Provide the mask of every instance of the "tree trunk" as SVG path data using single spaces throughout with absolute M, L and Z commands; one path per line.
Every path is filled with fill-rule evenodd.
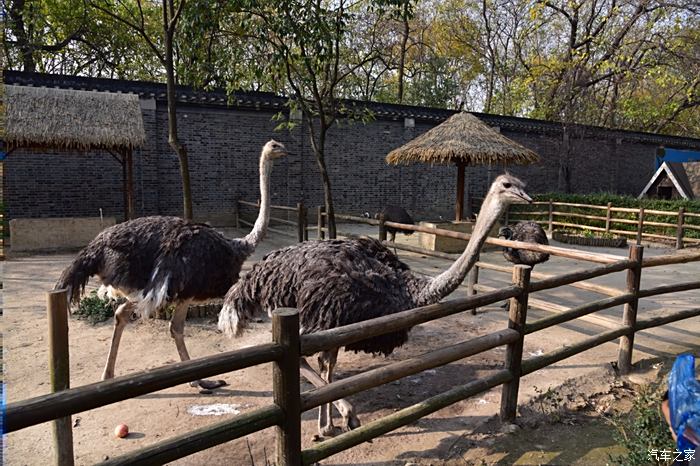
M 324 192 L 324 197 L 326 212 L 326 226 L 328 229 L 328 238 L 332 239 L 336 239 L 336 224 L 335 219 L 331 185 L 325 162 L 325 139 L 328 128 L 327 123 L 321 120 L 320 124 L 318 140 L 314 138 L 313 121 L 310 117 L 308 123 L 312 148 L 316 157 L 323 184 Z M 321 116 L 322 120 L 325 117 Z
M 407 44 L 409 36 L 409 23 L 408 19 L 407 6 L 406 6 L 402 16 L 403 22 L 403 35 L 401 45 L 398 75 L 398 103 L 403 103 L 404 85 L 405 61 L 407 50 Z
M 165 63 L 167 78 L 168 129 L 169 130 L 168 143 L 177 154 L 179 161 L 180 172 L 182 180 L 183 198 L 183 217 L 186 219 L 193 219 L 192 200 L 188 156 L 186 146 L 179 140 L 177 130 L 177 117 L 175 79 L 173 53 L 173 40 L 175 24 L 171 24 L 167 17 L 167 7 L 165 1 L 163 2 L 164 14 L 165 50 Z
M 33 49 L 30 43 L 30 39 L 27 34 L 24 19 L 25 0 L 15 0 L 10 3 L 8 10 L 9 17 L 9 26 L 16 39 L 17 47 L 20 51 L 23 65 L 22 70 L 26 72 L 36 72 L 36 64 L 33 55 Z

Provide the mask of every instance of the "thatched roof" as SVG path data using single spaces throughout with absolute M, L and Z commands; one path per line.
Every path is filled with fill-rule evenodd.
M 49 147 L 85 150 L 93 148 L 120 149 L 140 147 L 145 143 L 145 133 L 138 96 L 134 94 L 126 94 L 6 85 L 4 91 L 5 116 L 5 133 L 2 137 L 8 147 Z
M 407 164 L 417 162 L 434 164 L 463 163 L 467 165 L 492 164 L 526 164 L 533 163 L 539 160 L 539 156 L 534 152 L 507 138 L 491 128 L 470 113 L 460 112 L 452 116 L 442 123 L 404 145 L 390 152 L 386 158 L 388 164 Z

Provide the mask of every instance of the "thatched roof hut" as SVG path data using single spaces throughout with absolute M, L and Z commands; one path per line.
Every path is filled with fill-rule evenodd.
M 97 149 L 132 149 L 143 146 L 145 142 L 145 133 L 138 96 L 134 94 L 122 94 L 101 92 L 30 87 L 7 85 L 4 94 L 6 122 L 5 133 L 3 138 L 8 149 L 19 147 L 34 147 L 84 150 Z
M 17 148 L 32 148 L 88 151 L 97 149 L 109 151 L 123 166 L 125 215 L 127 219 L 133 217 L 132 150 L 145 145 L 145 132 L 138 95 L 115 93 L 5 85 L 3 98 L 5 125 L 2 140 L 8 154 Z
M 500 134 L 470 113 L 460 112 L 450 117 L 446 121 L 389 153 L 386 158 L 388 164 L 407 164 L 419 162 L 433 164 L 456 164 L 458 168 L 456 215 L 457 222 L 462 219 L 462 208 L 464 193 L 464 168 L 469 165 L 492 165 L 529 164 L 539 161 L 539 156 L 534 152 Z

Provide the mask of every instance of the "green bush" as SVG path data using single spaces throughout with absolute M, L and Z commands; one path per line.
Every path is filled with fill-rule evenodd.
M 105 299 L 101 298 L 97 295 L 96 291 L 92 291 L 89 295 L 85 297 L 81 300 L 77 310 L 72 313 L 78 319 L 85 320 L 94 325 L 98 323 L 103 322 L 113 317 L 116 309 L 119 304 L 117 301 L 106 298 Z
M 639 199 L 629 196 L 622 196 L 610 193 L 575 194 L 555 193 L 544 193 L 532 196 L 535 201 L 546 202 L 551 199 L 555 202 L 592 205 L 606 207 L 609 202 L 614 207 L 632 208 L 637 209 L 642 207 L 646 210 L 668 211 L 674 213 L 667 215 L 653 214 L 645 212 L 645 222 L 666 223 L 674 226 L 659 226 L 645 225 L 644 232 L 676 238 L 676 234 L 678 217 L 677 213 L 682 206 L 686 212 L 700 214 L 700 201 L 680 199 L 672 200 L 650 199 Z M 555 206 L 554 211 L 583 215 L 603 217 L 603 219 L 595 219 L 558 215 L 554 215 L 554 221 L 600 228 L 605 228 L 606 210 L 591 207 Z M 546 205 L 512 205 L 510 210 L 513 221 L 527 219 L 543 222 L 548 222 L 548 209 Z M 611 230 L 636 232 L 638 217 L 636 212 L 621 212 L 613 211 L 611 217 Z M 683 237 L 690 238 L 700 238 L 700 230 L 685 228 Z M 700 227 L 700 217 L 685 216 L 685 224 Z M 616 222 L 615 220 L 627 220 L 627 223 Z
M 627 450 L 627 455 L 611 458 L 614 464 L 621 464 L 627 466 L 637 466 L 653 464 L 658 465 L 670 465 L 674 461 L 660 461 L 649 459 L 649 451 L 654 450 L 659 452 L 663 450 L 671 452 L 676 451 L 676 446 L 671 435 L 667 424 L 660 410 L 662 398 L 665 389 L 661 383 L 641 387 L 633 401 L 633 405 L 629 414 L 619 416 L 610 420 L 616 428 L 615 440 Z

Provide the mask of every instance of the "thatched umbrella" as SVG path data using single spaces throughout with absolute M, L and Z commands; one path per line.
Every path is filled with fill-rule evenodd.
M 464 189 L 465 167 L 469 165 L 496 164 L 530 164 L 538 161 L 539 157 L 536 153 L 507 138 L 491 128 L 470 113 L 459 112 L 442 123 L 404 145 L 390 152 L 386 158 L 388 164 L 408 164 L 418 162 L 434 164 L 456 164 L 458 168 L 456 211 L 456 221 L 462 220 Z
M 145 134 L 138 94 L 129 94 L 6 85 L 4 89 L 5 131 L 2 137 L 8 154 L 18 148 L 60 149 L 86 151 L 97 149 L 107 150 L 122 164 L 124 181 L 125 215 L 127 219 L 133 215 L 132 149 L 145 145 Z

